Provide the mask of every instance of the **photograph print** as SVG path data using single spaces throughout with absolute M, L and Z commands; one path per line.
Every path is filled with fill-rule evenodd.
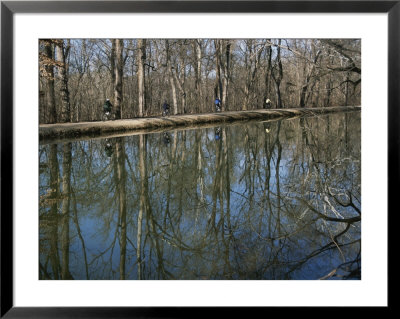
M 361 39 L 299 39 L 295 38 L 269 39 L 77 39 L 40 39 L 38 44 L 39 108 L 39 280 L 361 280 Z

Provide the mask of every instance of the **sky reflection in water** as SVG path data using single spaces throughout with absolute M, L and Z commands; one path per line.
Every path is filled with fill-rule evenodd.
M 114 138 L 89 140 L 70 143 L 39 145 L 40 168 L 40 279 L 341 279 L 360 279 L 361 211 L 360 112 L 269 122 L 260 122 Z

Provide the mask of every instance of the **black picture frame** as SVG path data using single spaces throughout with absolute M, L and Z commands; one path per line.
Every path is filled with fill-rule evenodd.
M 388 197 L 389 211 L 398 213 L 397 192 L 399 185 L 399 137 L 400 127 L 397 122 L 399 118 L 400 66 L 400 0 L 392 1 L 367 1 L 358 1 L 1 1 L 1 283 L 1 318 L 125 318 L 160 317 L 175 318 L 175 317 L 211 314 L 228 316 L 237 313 L 239 309 L 222 307 L 212 308 L 206 307 L 194 309 L 190 307 L 100 307 L 38 307 L 32 308 L 14 307 L 13 298 L 13 156 L 13 18 L 15 13 L 114 13 L 131 12 L 144 13 L 148 12 L 167 13 L 220 13 L 227 12 L 250 13 L 264 12 L 269 13 L 388 13 L 388 19 L 388 150 Z M 275 312 L 277 308 L 252 307 L 251 309 L 240 309 L 246 311 L 246 317 L 252 316 L 253 311 Z M 308 312 L 306 308 L 289 308 L 293 311 Z M 341 311 L 337 307 L 329 311 L 334 313 Z M 390 309 L 390 297 L 387 305 L 384 309 Z

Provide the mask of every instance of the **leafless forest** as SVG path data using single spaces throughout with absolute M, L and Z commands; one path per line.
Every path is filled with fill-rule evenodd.
M 222 99 L 222 111 L 233 111 L 263 108 L 266 98 L 271 99 L 271 108 L 322 107 L 344 105 L 361 105 L 361 39 L 355 39 L 78 39 L 40 39 L 39 44 L 39 118 L 41 123 L 96 121 L 101 120 L 104 101 L 109 98 L 121 118 L 129 118 L 161 115 L 161 105 L 165 101 L 171 104 L 171 114 L 199 113 L 212 112 L 215 97 Z

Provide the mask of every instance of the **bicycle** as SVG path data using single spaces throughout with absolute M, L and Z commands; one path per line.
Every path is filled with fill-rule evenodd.
M 115 120 L 115 114 L 113 112 L 109 111 L 105 111 L 103 114 L 102 121 Z
M 163 110 L 162 115 L 163 117 L 168 116 L 169 116 L 169 108 L 167 108 Z

